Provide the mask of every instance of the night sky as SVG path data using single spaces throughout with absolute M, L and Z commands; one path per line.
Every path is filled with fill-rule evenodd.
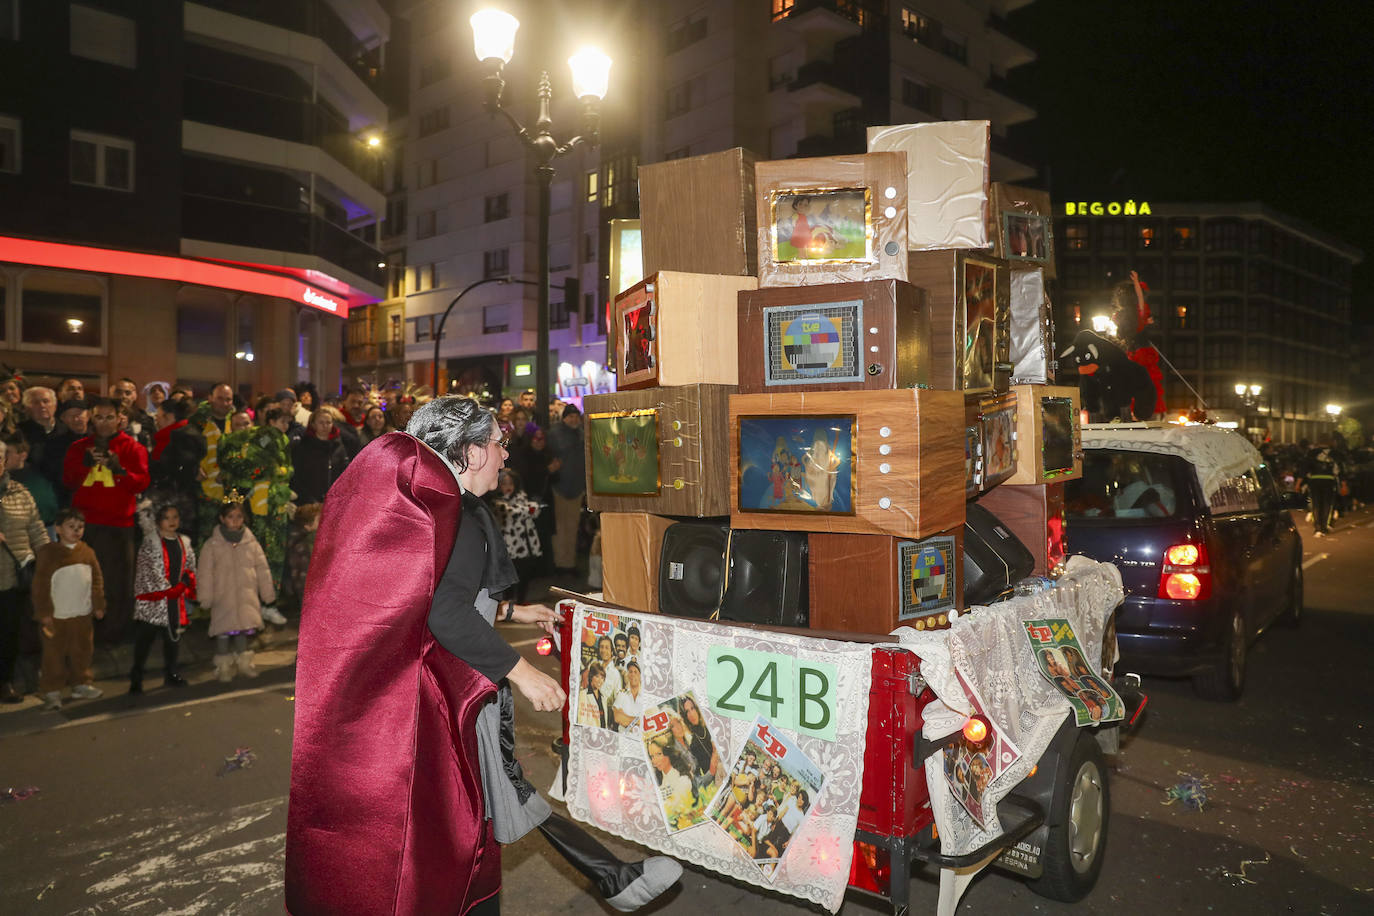
M 1259 3 L 1252 0 L 1094 0 L 1039 0 L 1011 15 L 1011 26 L 1039 54 L 1039 61 L 1013 71 L 1012 80 L 1038 108 L 1039 118 L 1025 137 L 1046 152 L 1045 179 L 1055 200 L 1095 200 L 1262 201 L 1365 251 L 1367 259 L 1356 271 L 1352 313 L 1356 323 L 1374 323 L 1374 263 L 1374 49 L 1374 4 L 1364 0 Z

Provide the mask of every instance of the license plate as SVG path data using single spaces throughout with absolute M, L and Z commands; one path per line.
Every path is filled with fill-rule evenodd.
M 1038 878 L 1043 874 L 1042 854 L 1047 835 L 1042 835 L 1042 831 L 1037 831 L 1028 838 L 1006 849 L 999 855 L 994 864 L 1007 870 L 1032 878 Z

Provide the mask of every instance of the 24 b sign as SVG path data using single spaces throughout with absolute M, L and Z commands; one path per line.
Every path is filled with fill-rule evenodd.
M 708 653 L 707 678 L 708 706 L 719 715 L 752 722 L 759 714 L 780 727 L 829 741 L 834 741 L 837 726 L 835 709 L 837 669 L 828 663 L 802 660 L 771 653 L 713 645 Z

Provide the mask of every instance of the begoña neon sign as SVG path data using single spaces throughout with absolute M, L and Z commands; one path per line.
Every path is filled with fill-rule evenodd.
M 338 313 L 341 305 L 335 300 L 320 294 L 307 287 L 302 294 L 302 298 L 305 303 L 332 313 Z
M 1144 201 L 1138 203 L 1133 200 L 1122 202 L 1117 201 L 1107 202 L 1065 202 L 1065 216 L 1105 215 L 1118 216 L 1152 215 L 1150 204 Z

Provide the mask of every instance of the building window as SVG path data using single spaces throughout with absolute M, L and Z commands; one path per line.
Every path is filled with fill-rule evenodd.
M 1177 250 L 1197 250 L 1197 220 L 1176 220 L 1171 223 L 1171 229 L 1172 249 Z
M 1087 249 L 1089 242 L 1089 227 L 1085 221 L 1066 221 L 1064 225 L 1066 248 L 1070 250 L 1082 250 Z
M 1204 250 L 1210 252 L 1241 250 L 1241 235 L 1239 222 L 1233 220 L 1211 220 L 1205 226 Z
M 482 311 L 483 327 L 483 334 L 490 334 L 503 333 L 509 331 L 509 325 L 507 319 L 507 307 L 502 305 L 484 306 Z
M 1228 260 L 1226 261 L 1209 261 L 1204 271 L 1204 288 L 1208 291 L 1241 290 L 1241 264 L 1237 261 Z
M 449 127 L 449 110 L 447 106 L 443 105 L 421 114 L 418 121 L 418 136 L 425 137 L 434 134 Z
M 70 53 L 75 56 L 132 69 L 137 66 L 137 35 L 136 24 L 133 19 L 79 4 L 70 4 Z
M 509 275 L 509 249 L 503 248 L 484 252 L 483 257 L 484 266 L 483 271 L 484 279 Z
M 100 351 L 104 341 L 105 286 L 98 278 L 84 274 L 32 271 L 24 275 L 20 295 L 20 343 L 25 345 Z
M 1172 260 L 1170 264 L 1170 289 L 1189 290 L 1197 290 L 1199 277 L 1198 264 L 1195 259 L 1186 259 L 1182 260 Z
M 1147 221 L 1136 221 L 1135 230 L 1136 248 L 1143 250 L 1160 248 L 1160 229 L 1158 221 L 1151 220 Z
M 782 54 L 769 59 L 769 87 L 770 91 L 791 82 L 795 79 L 795 73 L 792 67 L 790 54 Z
M 1204 328 L 1208 331 L 1239 331 L 1241 327 L 1241 306 L 1238 300 L 1209 300 L 1206 304 L 1204 318 Z
M 912 40 L 922 44 L 931 44 L 934 31 L 934 24 L 932 19 L 917 11 L 909 8 L 903 8 L 901 13 L 902 33 Z
M 128 140 L 79 131 L 72 131 L 70 135 L 70 179 L 72 183 L 126 191 L 133 191 L 134 144 Z
M 595 170 L 591 170 L 586 173 L 585 180 L 585 198 L 587 202 L 597 202 L 599 193 L 599 173 Z
M 437 182 L 437 159 L 430 158 L 419 161 L 416 166 L 417 172 L 417 188 L 424 188 L 432 185 Z
M 1198 327 L 1197 306 L 1194 299 L 1173 297 L 1173 306 L 1170 311 L 1170 330 L 1196 330 Z
M 1091 264 L 1088 260 L 1079 258 L 1065 258 L 1062 262 L 1063 284 L 1065 289 L 1083 290 L 1091 288 Z
M 484 203 L 484 222 L 491 222 L 506 219 L 509 215 L 509 195 L 506 191 L 499 194 L 486 196 Z
M 592 263 L 596 260 L 597 250 L 595 239 L 592 233 L 584 233 L 582 239 L 582 263 Z
M 437 234 L 437 224 L 436 211 L 432 210 L 417 213 L 416 232 L 417 239 L 425 239 L 433 237 Z
M 968 51 L 968 38 L 962 34 L 949 28 L 942 28 L 940 35 L 940 41 L 939 50 L 945 55 L 961 63 L 967 63 Z
M 692 106 L 692 92 L 693 80 L 688 80 L 670 87 L 666 90 L 665 99 L 665 116 L 671 118 L 680 115 L 688 111 Z
M 795 5 L 795 0 L 772 0 L 772 21 L 778 21 L 788 17 L 791 13 Z
M 388 262 L 387 271 L 387 292 L 388 298 L 397 298 L 404 295 L 405 267 L 404 263 L 398 257 Z
M 449 76 L 451 72 L 451 58 L 447 53 L 428 60 L 422 63 L 419 70 L 419 87 L 425 87 Z
M 17 173 L 21 171 L 21 123 L 19 119 L 4 115 L 0 115 L 0 172 Z
M 1198 345 L 1196 339 L 1183 338 L 1170 341 L 1170 360 L 1180 369 L 1189 369 L 1196 368 L 1198 351 Z
M 440 268 L 438 262 L 428 265 L 429 277 L 429 286 L 431 290 L 439 288 L 441 284 L 440 277 Z
M 1102 250 L 1124 250 L 1126 246 L 1126 234 L 1124 221 L 1119 219 L 1107 219 L 1099 222 L 1098 244 Z
M 707 33 L 707 17 L 699 13 L 694 13 L 669 25 L 665 43 L 665 53 L 671 54 L 705 38 Z
M 903 77 L 901 84 L 902 102 L 908 106 L 932 114 L 937 112 L 940 102 L 938 89 L 925 82 Z
M 434 315 L 425 315 L 414 319 L 410 319 L 414 326 L 414 338 L 417 343 L 431 340 L 433 336 L 434 324 Z
M 382 228 L 384 236 L 393 236 L 402 235 L 406 232 L 407 216 L 407 200 L 404 196 L 388 200 L 386 213 Z

